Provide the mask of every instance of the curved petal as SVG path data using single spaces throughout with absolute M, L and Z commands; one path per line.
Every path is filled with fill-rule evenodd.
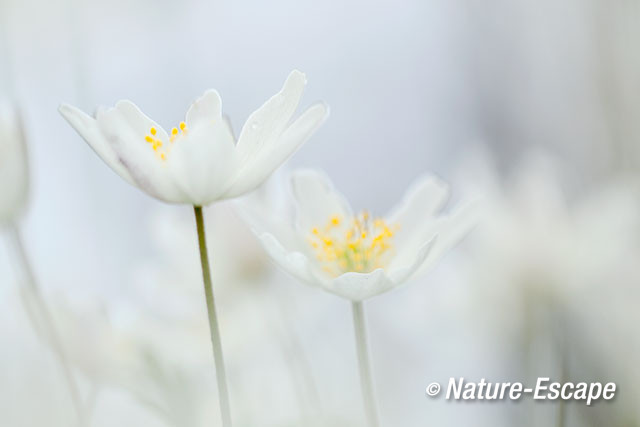
M 288 216 L 286 212 L 277 212 L 272 206 L 268 206 L 263 202 L 249 197 L 235 202 L 236 211 L 241 218 L 246 222 L 256 236 L 260 236 L 264 233 L 270 234 L 290 251 L 295 251 L 304 252 L 304 247 L 297 234 L 297 233 L 290 220 L 285 220 L 284 216 Z
M 305 255 L 299 252 L 288 252 L 277 239 L 271 233 L 261 233 L 258 237 L 266 251 L 276 264 L 287 272 L 305 283 L 313 285 L 319 285 L 311 271 L 309 260 Z
M 188 196 L 191 203 L 202 206 L 219 199 L 228 188 L 238 168 L 238 158 L 236 153 L 234 139 L 227 121 L 222 118 L 220 96 L 214 91 L 208 91 L 191 106 L 187 114 L 185 135 L 177 138 L 171 145 L 171 150 L 167 155 L 167 163 L 174 177 L 175 181 Z
M 120 176 L 132 185 L 136 185 L 131 175 L 119 158 L 117 154 L 104 135 L 100 130 L 96 119 L 88 115 L 77 108 L 67 104 L 62 104 L 58 110 L 67 121 L 80 135 L 104 162 Z
M 291 119 L 297 108 L 307 81 L 305 75 L 298 70 L 294 70 L 289 75 L 281 91 L 271 98 L 250 116 L 242 128 L 237 145 L 238 155 L 242 163 L 247 162 L 253 157 L 272 139 L 279 137 Z
M 401 284 L 407 280 L 423 265 L 425 261 L 432 252 L 433 248 L 437 245 L 438 236 L 435 236 L 427 242 L 422 245 L 412 258 L 408 257 L 401 261 L 394 259 L 394 260 L 387 269 L 389 277 L 396 283 Z
M 165 131 L 145 115 L 131 101 L 119 101 L 114 108 L 98 113 L 96 120 L 100 131 L 114 151 L 121 164 L 126 168 L 136 185 L 154 197 L 170 203 L 191 203 L 187 195 L 177 186 L 167 165 L 153 149 L 145 139 L 153 126 L 157 131 L 156 138 L 160 140 L 165 146 L 169 144 L 169 138 Z
M 383 269 L 377 269 L 369 273 L 361 273 L 351 272 L 343 274 L 324 285 L 325 290 L 347 299 L 354 301 L 360 301 L 385 292 L 397 286 L 386 274 Z
M 344 196 L 337 192 L 326 175 L 319 171 L 308 169 L 295 171 L 292 175 L 292 188 L 297 210 L 296 224 L 299 230 L 304 233 L 310 232 L 312 228 L 323 225 L 334 215 L 345 218 L 349 218 L 353 215 L 351 208 Z
M 244 164 L 238 174 L 237 180 L 227 192 L 225 198 L 235 197 L 254 189 L 264 181 L 302 145 L 328 117 L 328 107 L 319 102 L 308 109 L 286 129 L 280 137 L 270 143 L 248 163 Z
M 190 130 L 194 130 L 200 127 L 215 124 L 222 118 L 221 99 L 217 91 L 213 90 L 208 90 L 190 106 L 187 112 L 185 121 L 187 126 Z
M 424 244 L 432 239 L 437 234 L 440 223 L 440 219 L 436 216 L 447 200 L 449 196 L 448 186 L 436 177 L 427 175 L 416 180 L 405 194 L 403 201 L 387 216 L 387 222 L 397 227 L 393 240 L 396 252 L 392 265 L 393 269 L 413 261 L 415 255 Z
M 400 228 L 394 237 L 396 243 L 407 238 L 409 234 L 415 234 L 416 229 L 422 225 L 425 220 L 437 214 L 445 204 L 449 197 L 449 190 L 447 185 L 437 177 L 428 175 L 420 178 L 413 183 L 405 194 L 402 201 L 387 217 L 389 223 L 398 224 Z
M 458 208 L 450 216 L 442 218 L 441 223 L 438 228 L 438 239 L 432 251 L 419 268 L 411 276 L 419 276 L 428 272 L 441 259 L 443 255 L 461 241 L 475 226 L 482 214 L 482 201 L 476 200 L 467 203 Z

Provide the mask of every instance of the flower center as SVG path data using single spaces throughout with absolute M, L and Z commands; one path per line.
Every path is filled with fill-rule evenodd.
M 335 276 L 348 272 L 358 272 L 365 273 L 383 267 L 393 247 L 392 243 L 394 232 L 398 226 L 390 226 L 382 219 L 378 218 L 372 219 L 368 212 L 364 211 L 358 215 L 348 220 L 344 220 L 338 215 L 331 216 L 324 226 L 311 228 L 309 241 L 325 271 Z
M 156 154 L 161 160 L 165 160 L 171 148 L 163 147 L 163 143 L 157 136 L 157 130 L 155 127 L 151 127 L 148 134 L 145 137 L 145 141 L 150 144 L 151 147 Z M 188 133 L 188 130 L 185 122 L 180 122 L 179 128 L 173 127 L 169 138 L 170 143 L 172 143 L 179 137 Z

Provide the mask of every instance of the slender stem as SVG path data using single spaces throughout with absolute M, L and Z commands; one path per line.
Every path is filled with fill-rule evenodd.
M 552 334 L 555 335 L 555 343 L 552 338 L 552 344 L 555 344 L 556 356 L 558 360 L 558 374 L 561 384 L 566 384 L 569 380 L 569 357 L 568 353 L 569 349 L 569 337 L 566 320 L 563 315 L 562 311 L 553 303 L 550 312 L 549 319 L 554 319 L 558 326 Z M 567 407 L 564 399 L 560 399 L 558 403 L 556 417 L 556 427 L 564 427 L 567 423 Z
M 83 407 L 79 389 L 69 363 L 52 315 L 42 295 L 26 252 L 20 232 L 17 226 L 13 225 L 10 229 L 10 234 L 15 251 L 17 260 L 21 265 L 22 270 L 26 280 L 25 284 L 28 288 L 28 296 L 32 301 L 39 316 L 41 316 L 42 321 L 38 325 L 34 314 L 24 298 L 25 308 L 30 315 L 34 329 L 42 328 L 56 357 L 66 382 L 74 406 L 77 413 L 78 421 L 78 425 L 83 426 L 84 424 Z
M 368 426 L 373 427 L 379 427 L 380 423 L 379 421 L 374 389 L 372 377 L 372 373 L 368 347 L 366 325 L 362 301 L 352 302 L 352 309 L 355 332 L 361 386 L 363 397 L 366 417 Z
M 213 352 L 215 365 L 221 415 L 223 423 L 223 427 L 229 427 L 232 425 L 228 391 L 224 361 L 218 322 L 215 305 L 211 277 L 203 216 L 202 207 L 198 206 L 194 206 L 197 230 L 205 293 Z
M 276 296 L 276 303 L 279 307 L 278 311 L 282 325 L 282 338 L 285 354 L 290 357 L 292 376 L 294 380 L 295 385 L 299 390 L 300 399 L 306 396 L 304 400 L 306 408 L 305 412 L 309 411 L 314 422 L 312 425 L 323 426 L 327 423 L 322 406 L 322 402 L 309 362 L 299 338 L 295 331 L 286 326 L 293 323 L 290 321 L 292 312 L 290 308 L 294 305 L 287 301 L 284 296 L 280 297 Z

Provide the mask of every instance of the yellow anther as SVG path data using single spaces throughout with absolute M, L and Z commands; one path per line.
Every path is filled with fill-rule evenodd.
M 310 243 L 324 269 L 335 276 L 351 271 L 360 272 L 370 272 L 379 267 L 383 268 L 387 261 L 387 255 L 392 247 L 390 240 L 393 234 L 391 227 L 386 224 L 384 220 L 370 218 L 368 213 L 364 212 L 359 215 L 350 219 L 345 219 L 335 215 L 331 216 L 323 227 L 313 227 L 310 232 Z
M 161 152 L 160 148 L 163 147 L 163 142 L 157 138 L 157 134 L 158 130 L 154 127 L 151 127 L 149 131 L 150 135 L 145 135 L 145 141 L 151 144 L 151 146 L 154 151 L 162 160 L 166 160 L 170 149 L 166 149 Z M 176 127 L 172 128 L 169 137 L 169 141 L 173 143 L 179 135 L 181 130 L 185 135 L 187 131 L 187 127 L 185 122 L 180 122 L 179 125 L 180 130 Z

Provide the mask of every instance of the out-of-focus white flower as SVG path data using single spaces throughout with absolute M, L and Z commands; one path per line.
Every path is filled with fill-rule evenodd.
M 487 285 L 474 287 L 487 296 L 505 301 L 505 309 L 510 306 L 515 313 L 522 312 L 521 303 L 526 302 L 519 293 L 524 292 L 531 297 L 568 304 L 579 304 L 596 289 L 614 281 L 619 284 L 628 282 L 628 278 L 634 276 L 631 268 L 635 265 L 639 239 L 637 234 L 640 226 L 640 207 L 630 181 L 620 179 L 595 187 L 580 199 L 568 201 L 561 189 L 562 185 L 558 176 L 559 170 L 551 158 L 541 153 L 530 153 L 527 161 L 522 164 L 515 175 L 501 184 L 498 178 L 484 172 L 487 215 L 470 240 L 473 257 L 473 277 L 475 281 L 485 280 Z M 516 298 L 508 303 L 504 298 Z M 479 178 L 473 177 L 476 186 Z
M 126 390 L 131 398 L 154 409 L 167 425 L 185 427 L 205 427 L 219 418 L 214 375 L 210 368 L 211 352 L 207 319 L 204 306 L 197 242 L 192 239 L 192 220 L 188 212 L 159 206 L 157 212 L 150 213 L 148 224 L 152 246 L 144 260 L 133 266 L 133 274 L 124 291 L 108 297 L 99 306 L 75 293 L 72 300 L 52 301 L 56 321 L 62 332 L 70 359 L 84 376 L 100 390 L 98 405 L 102 405 L 103 390 Z M 229 204 L 222 203 L 211 207 L 205 216 L 207 235 L 211 249 L 214 282 L 219 283 L 220 318 L 225 327 L 222 337 L 228 361 L 229 376 L 233 379 L 234 425 L 254 425 L 261 422 L 271 425 L 324 425 L 321 421 L 297 418 L 311 416 L 315 413 L 304 405 L 311 397 L 300 385 L 301 375 L 296 348 L 289 344 L 288 318 L 281 306 L 288 304 L 278 297 L 273 268 L 262 248 L 246 225 Z M 296 318 L 298 325 L 310 323 L 309 314 Z M 247 351 L 248 345 L 261 351 Z
M 578 196 L 564 195 L 559 166 L 546 153 L 529 153 L 508 180 L 492 174 L 489 160 L 478 168 L 468 164 L 464 174 L 476 169 L 468 178 L 475 189 L 479 184 L 484 188 L 487 212 L 469 240 L 469 263 L 466 272 L 472 285 L 469 310 L 480 335 L 488 332 L 483 341 L 492 343 L 491 359 L 503 369 L 508 366 L 531 379 L 541 375 L 576 381 L 593 377 L 604 378 L 631 392 L 618 396 L 614 407 L 602 406 L 588 412 L 598 426 L 603 418 L 610 425 L 620 425 L 609 414 L 604 418 L 594 417 L 602 411 L 610 410 L 627 423 L 637 406 L 631 397 L 638 384 L 637 360 L 639 343 L 634 325 L 638 323 L 637 306 L 640 301 L 640 269 L 637 261 L 640 256 L 640 204 L 638 200 L 638 182 L 627 176 L 616 177 L 588 188 Z M 555 414 L 536 410 L 531 417 L 535 425 L 548 425 Z
M 26 144 L 20 118 L 16 108 L 7 103 L 0 101 L 0 224 L 9 222 L 16 218 L 24 207 L 26 202 L 28 190 L 28 174 Z
M 63 378 L 48 349 L 34 333 L 32 323 L 20 302 L 25 298 L 16 288 L 0 289 L 0 362 L 8 375 L 4 375 L 0 392 L 0 425 L 19 427 L 41 426 L 62 427 L 77 425 L 72 402 Z M 143 405 L 128 399 L 124 392 L 96 384 L 92 377 L 91 382 L 99 386 L 87 385 L 85 397 L 85 408 L 93 426 L 121 425 L 126 426 L 166 426 L 162 419 Z M 115 366 L 113 356 L 121 359 L 113 340 L 94 322 L 95 312 L 85 311 L 74 318 L 68 316 L 70 305 L 53 305 L 56 321 L 63 321 L 60 325 L 65 344 L 75 343 L 74 351 L 82 354 L 81 359 L 90 356 L 93 360 L 88 368 L 94 365 L 99 369 Z M 119 366 L 120 373 L 124 378 L 129 372 Z M 70 356 L 75 356 L 75 352 L 69 352 Z M 74 358 L 73 362 L 84 362 Z
M 445 184 L 433 177 L 425 177 L 417 181 L 407 193 L 402 204 L 384 218 L 373 217 L 367 211 L 355 215 L 343 196 L 334 190 L 328 178 L 316 171 L 304 170 L 293 173 L 292 184 L 297 213 L 295 224 L 275 220 L 246 206 L 249 211 L 247 217 L 268 253 L 282 268 L 301 280 L 353 301 L 360 301 L 387 291 L 403 283 L 418 273 L 424 272 L 434 265 L 439 258 L 465 235 L 474 221 L 473 209 L 463 207 L 450 216 L 438 215 L 448 197 L 448 190 Z
M 305 74 L 294 70 L 285 82 L 283 89 L 252 114 L 244 125 L 236 144 L 230 125 L 222 114 L 220 97 L 216 91 L 210 89 L 190 107 L 183 122 L 168 132 L 145 115 L 131 101 L 119 101 L 114 108 L 98 111 L 95 119 L 74 107 L 62 104 L 59 111 L 106 163 L 124 179 L 154 197 L 169 203 L 188 204 L 203 206 L 218 200 L 236 197 L 254 189 L 301 146 L 327 117 L 328 109 L 323 103 L 315 104 L 295 120 L 291 121 L 300 101 L 306 81 Z

